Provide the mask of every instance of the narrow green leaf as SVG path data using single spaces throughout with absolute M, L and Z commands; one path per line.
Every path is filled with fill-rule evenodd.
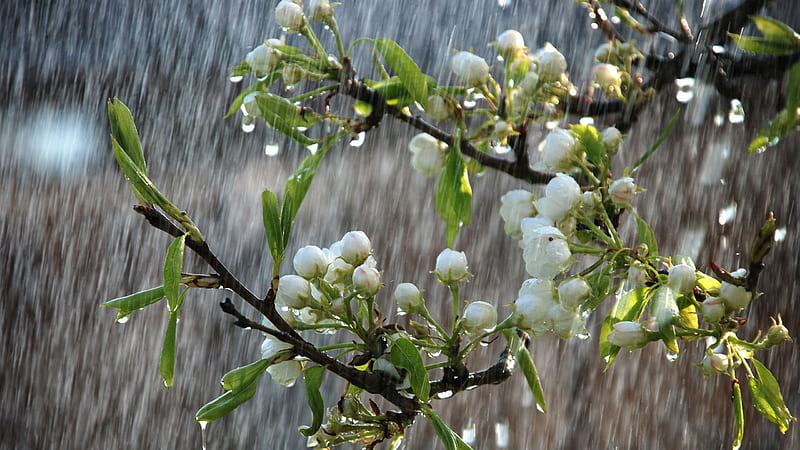
M 180 297 L 179 292 L 184 255 L 186 234 L 176 238 L 168 248 L 163 268 L 164 294 L 167 298 L 168 306 L 170 311 L 175 311 L 178 306 Z
M 111 137 L 113 153 L 120 167 L 130 184 L 133 192 L 141 204 L 149 204 L 158 203 L 157 197 L 161 194 L 152 183 L 140 170 L 131 159 L 118 142 L 113 136 Z
M 330 148 L 337 142 L 349 134 L 345 132 L 341 132 L 335 135 L 329 136 L 317 152 L 305 158 L 301 163 L 293 175 L 289 178 L 285 184 L 281 205 L 280 223 L 283 242 L 282 248 L 285 249 L 287 245 L 291 234 L 291 230 L 294 220 L 299 209 L 311 184 L 322 159 Z
M 659 147 L 668 136 L 676 124 L 682 110 L 678 110 L 672 118 L 666 128 L 661 134 L 651 147 L 637 160 L 632 169 L 634 171 L 646 161 Z
M 637 225 L 639 241 L 647 246 L 648 250 L 648 256 L 658 256 L 658 245 L 653 231 L 647 222 L 642 219 L 637 215 L 635 215 Z
M 796 420 L 791 414 L 786 404 L 780 391 L 780 387 L 776 379 L 769 369 L 756 359 L 752 358 L 751 361 L 756 370 L 758 379 L 750 378 L 749 383 L 754 404 L 757 410 L 769 420 L 779 427 L 780 431 L 784 433 L 788 430 L 789 424 L 792 420 Z
M 776 43 L 781 43 L 793 46 L 797 49 L 800 49 L 800 36 L 789 26 L 773 18 L 765 16 L 751 16 L 751 18 L 761 33 L 770 41 Z
M 795 63 L 789 71 L 787 107 L 781 111 L 766 125 L 761 128 L 756 138 L 752 141 L 748 147 L 748 153 L 754 153 L 763 151 L 767 148 L 778 144 L 781 139 L 798 127 L 798 117 L 797 110 L 800 105 L 800 63 Z
M 456 433 L 446 425 L 430 406 L 426 405 L 421 405 L 423 414 L 432 424 L 436 433 L 444 444 L 447 450 L 471 450 L 472 448 Z
M 276 194 L 269 190 L 262 191 L 262 215 L 263 223 L 269 247 L 275 267 L 279 267 L 284 257 L 284 242 L 282 234 L 281 221 L 281 215 Z
M 380 52 L 387 63 L 400 78 L 404 86 L 414 99 L 421 105 L 425 105 L 428 97 L 428 81 L 417 65 L 399 45 L 393 41 L 388 39 L 380 38 L 374 41 L 375 48 Z
M 134 164 L 142 173 L 146 175 L 147 169 L 139 136 L 131 112 L 125 104 L 115 97 L 113 100 L 109 100 L 107 104 L 109 119 L 113 136 Z
M 392 363 L 395 367 L 407 370 L 411 386 L 416 396 L 423 402 L 427 402 L 430 397 L 430 384 L 423 360 L 414 344 L 409 340 L 405 338 L 400 338 L 393 342 L 390 355 Z
M 267 358 L 268 359 L 261 359 L 252 363 L 232 370 L 225 374 L 220 382 L 224 390 L 235 390 L 240 389 L 248 385 L 255 380 L 257 380 L 270 365 L 271 359 Z
M 179 310 L 169 312 L 168 323 L 164 338 L 160 359 L 160 372 L 165 386 L 168 390 L 172 387 L 174 379 L 174 372 L 176 353 L 176 344 L 177 324 L 179 317 Z
M 528 385 L 541 412 L 546 413 L 547 409 L 544 393 L 538 373 L 532 357 L 528 349 L 523 345 L 523 341 L 513 330 L 505 329 L 503 333 L 509 345 L 509 350 L 519 365 Z
M 435 191 L 435 202 L 436 210 L 445 222 L 448 246 L 452 247 L 461 225 L 470 223 L 472 192 L 470 184 L 468 171 L 461 154 L 457 139 L 455 144 L 450 148 L 444 168 L 437 180 Z
M 602 139 L 598 131 L 594 126 L 574 124 L 570 126 L 570 130 L 583 147 L 586 153 L 587 159 L 593 164 L 600 167 L 607 165 L 608 160 L 608 156 L 602 141 Z
M 596 271 L 587 277 L 586 278 L 587 282 L 592 288 L 591 298 L 586 302 L 583 308 L 586 310 L 593 310 L 603 302 L 607 298 L 610 293 L 611 281 L 611 275 L 613 271 L 613 266 L 609 264 L 604 264 L 601 270 Z
M 728 33 L 728 35 L 738 47 L 747 52 L 758 54 L 773 55 L 788 55 L 798 52 L 798 46 L 794 44 L 788 44 L 784 42 L 774 41 L 766 38 L 747 36 Z
M 734 380 L 732 383 L 732 388 L 733 392 L 732 397 L 734 413 L 734 437 L 732 447 L 734 449 L 740 448 L 743 440 L 744 432 L 744 413 L 743 408 L 741 388 L 738 381 Z
M 305 147 L 310 146 L 316 142 L 311 139 L 298 130 L 297 127 L 310 127 L 318 121 L 317 117 L 312 113 L 304 114 L 300 109 L 287 99 L 270 93 L 262 92 L 255 96 L 255 100 L 259 108 L 261 117 L 271 126 L 283 134 L 295 140 Z
M 414 99 L 408 91 L 403 83 L 397 75 L 388 79 L 376 82 L 364 80 L 366 85 L 382 95 L 387 104 L 400 108 L 406 107 L 414 103 Z
M 325 371 L 325 366 L 313 366 L 304 370 L 304 382 L 308 405 L 312 413 L 312 425 L 308 427 L 301 427 L 299 431 L 305 436 L 310 436 L 317 432 L 321 426 L 325 415 L 324 408 L 324 402 L 319 390 L 322 382 Z
M 253 397 L 257 389 L 257 379 L 240 389 L 226 392 L 220 396 L 201 407 L 196 414 L 195 419 L 197 423 L 210 422 L 216 420 L 226 415 L 248 400 Z
M 160 286 L 126 296 L 113 299 L 101 304 L 103 306 L 114 308 L 119 310 L 119 314 L 124 317 L 135 311 L 143 308 L 160 300 L 164 297 L 164 286 Z

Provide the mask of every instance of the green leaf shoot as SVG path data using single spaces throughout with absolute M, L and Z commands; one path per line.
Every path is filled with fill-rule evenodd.
M 393 342 L 390 355 L 392 364 L 398 368 L 407 370 L 411 386 L 416 396 L 423 402 L 427 402 L 430 398 L 430 383 L 424 363 L 416 346 L 409 340 L 405 338 L 400 338 Z
M 312 425 L 307 427 L 302 427 L 298 430 L 305 436 L 310 436 L 317 432 L 322 424 L 324 416 L 324 404 L 320 389 L 325 371 L 325 366 L 314 366 L 304 369 L 304 382 L 308 405 L 312 413 Z

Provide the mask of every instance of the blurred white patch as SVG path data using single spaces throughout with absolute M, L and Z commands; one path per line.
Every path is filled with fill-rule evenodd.
M 474 423 L 470 423 L 462 430 L 462 438 L 466 443 L 471 445 L 475 442 L 476 434 L 476 429 Z
M 502 422 L 497 422 L 495 425 L 495 441 L 496 447 L 501 448 L 506 448 L 509 443 L 509 426 L 506 420 Z
M 775 231 L 774 240 L 776 242 L 780 242 L 784 240 L 786 236 L 787 232 L 787 228 L 783 227 L 781 228 L 780 228 Z
M 727 206 L 721 209 L 719 213 L 718 219 L 719 225 L 725 225 L 732 221 L 735 218 L 738 206 L 736 202 L 732 202 Z
M 730 156 L 730 144 L 728 136 L 719 139 L 712 144 L 710 149 L 706 153 L 701 169 L 700 180 L 702 184 L 707 185 L 717 184 L 722 179 L 723 171 Z
M 686 229 L 683 233 L 678 247 L 681 254 L 688 256 L 695 260 L 697 259 L 704 244 L 706 235 L 706 229 L 699 227 Z

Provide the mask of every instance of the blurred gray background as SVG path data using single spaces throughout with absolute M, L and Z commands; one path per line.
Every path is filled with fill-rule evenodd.
M 176 204 L 189 211 L 221 258 L 256 292 L 265 292 L 270 266 L 260 216 L 260 191 L 278 190 L 307 150 L 283 141 L 261 122 L 253 133 L 242 133 L 239 117 L 221 119 L 242 84 L 230 83 L 227 72 L 263 39 L 281 35 L 273 20 L 274 1 L 5 1 L 0 4 L 0 262 L 5 274 L 0 279 L 0 448 L 200 448 L 202 434 L 193 419 L 198 407 L 221 393 L 218 383 L 222 373 L 259 358 L 260 335 L 234 328 L 217 306 L 225 292 L 191 292 L 180 322 L 176 382 L 172 390 L 163 390 L 157 364 L 167 313 L 159 306 L 138 313 L 125 325 L 114 324 L 114 312 L 98 306 L 103 301 L 160 284 L 160 265 L 170 238 L 145 224 L 130 208 L 135 201 L 109 150 L 105 101 L 116 95 L 133 109 L 153 179 Z M 620 168 L 637 160 L 680 106 L 686 111 L 678 127 L 637 176 L 637 183 L 648 190 L 635 205 L 654 227 L 663 253 L 691 254 L 703 270 L 711 259 L 732 269 L 743 263 L 753 236 L 769 211 L 774 211 L 784 238 L 776 244 L 759 286 L 766 294 L 745 312 L 749 322 L 740 335 L 751 339 L 779 311 L 795 336 L 800 328 L 797 306 L 800 226 L 797 138 L 793 136 L 761 155 L 745 155 L 745 147 L 761 125 L 783 106 L 784 80 L 751 80 L 743 84 L 745 123 L 728 122 L 729 100 L 699 86 L 693 103 L 676 103 L 674 85 L 664 90 L 632 129 L 620 155 Z M 474 433 L 474 448 L 724 448 L 730 445 L 732 420 L 728 379 L 704 379 L 694 364 L 702 358 L 702 344 L 689 345 L 676 363 L 668 362 L 659 346 L 619 357 L 613 368 L 604 374 L 594 340 L 562 342 L 550 335 L 535 340 L 532 349 L 550 405 L 547 416 L 536 412 L 521 376 L 435 404 L 455 431 Z M 338 146 L 326 157 L 297 221 L 292 249 L 308 244 L 326 246 L 351 229 L 363 229 L 372 239 L 386 287 L 381 300 L 386 310 L 394 284 L 413 280 L 426 289 L 431 303 L 448 298 L 429 273 L 446 240 L 431 201 L 434 183 L 411 170 L 406 143 L 415 132 L 388 117 L 361 147 Z M 584 86 L 595 47 L 603 41 L 580 6 L 571 1 L 501 1 L 345 0 L 336 13 L 347 44 L 360 36 L 394 38 L 433 76 L 446 81 L 452 49 L 470 49 L 489 59 L 495 54 L 485 45 L 508 27 L 521 31 L 531 49 L 550 41 L 567 55 L 573 82 Z M 503 234 L 498 199 L 507 190 L 528 186 L 491 170 L 472 181 L 475 195 L 473 223 L 461 233 L 456 247 L 467 252 L 474 277 L 462 291 L 465 298 L 503 305 L 512 301 L 526 275 L 517 243 Z M 287 390 L 264 377 L 255 398 L 229 416 L 209 426 L 208 448 L 303 449 L 306 440 L 295 430 L 310 421 L 301 384 Z M 760 355 L 782 383 L 787 404 L 796 415 L 800 409 L 800 355 L 794 342 Z M 796 424 L 784 435 L 746 404 L 745 448 L 800 448 Z M 691 25 L 713 20 L 738 1 L 686 1 Z M 406 448 L 431 448 L 432 428 L 421 419 L 407 433 Z M 767 12 L 797 28 L 800 24 L 796 1 L 773 1 Z M 343 385 L 329 376 L 324 386 L 328 406 L 337 399 Z M 643 2 L 662 17 L 672 11 L 670 0 Z M 643 48 L 669 49 L 670 41 L 657 37 L 641 42 Z M 369 75 L 369 54 L 361 50 L 355 64 L 360 73 Z M 597 336 L 606 306 L 590 319 L 589 330 Z M 264 156 L 264 145 L 275 141 L 282 145 L 278 157 Z M 499 343 L 486 348 L 484 360 L 491 361 L 501 350 Z M 190 256 L 185 269 L 205 272 L 207 268 Z M 331 36 L 318 28 L 328 46 Z

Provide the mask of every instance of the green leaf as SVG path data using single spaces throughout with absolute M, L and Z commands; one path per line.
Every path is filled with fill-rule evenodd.
M 789 424 L 792 420 L 796 420 L 791 414 L 786 404 L 780 391 L 780 387 L 775 377 L 762 363 L 755 359 L 751 358 L 752 363 L 755 368 L 758 379 L 754 378 L 749 378 L 749 384 L 755 408 L 766 418 L 779 427 L 781 433 L 785 433 L 789 429 Z
M 257 389 L 257 378 L 250 383 L 237 390 L 228 391 L 206 404 L 197 411 L 195 418 L 197 423 L 210 422 L 216 420 L 226 415 L 248 400 L 253 397 Z
M 731 448 L 736 449 L 740 448 L 743 440 L 744 432 L 744 416 L 742 398 L 741 388 L 738 381 L 734 380 L 732 388 L 733 392 L 732 398 L 734 411 L 734 439 Z
M 115 158 L 130 184 L 134 194 L 141 204 L 151 204 L 159 202 L 158 198 L 163 196 L 155 187 L 151 181 L 144 175 L 134 162 L 124 150 L 118 141 L 112 135 L 112 148 Z
M 798 125 L 798 119 L 797 110 L 800 105 L 800 63 L 795 63 L 789 71 L 787 107 L 776 115 L 768 124 L 761 128 L 758 135 L 750 144 L 748 148 L 748 153 L 754 153 L 763 151 L 768 147 L 774 146 L 784 137 L 792 131 L 796 129 Z
M 227 118 L 233 115 L 240 110 L 244 99 L 250 93 L 264 90 L 265 87 L 270 85 L 280 77 L 280 72 L 277 73 L 273 72 L 266 81 L 259 81 L 248 87 L 238 94 L 236 98 L 234 99 L 224 117 Z M 249 66 L 247 70 L 249 73 Z
M 365 84 L 369 87 L 382 95 L 387 104 L 401 108 L 408 106 L 414 103 L 414 99 L 408 91 L 402 81 L 397 75 L 388 79 L 379 81 L 377 82 L 369 80 L 365 80 Z
M 136 167 L 146 176 L 147 170 L 146 164 L 139 136 L 131 113 L 125 104 L 115 97 L 114 99 L 107 102 L 109 120 L 112 132 L 111 135 L 117 141 Z
M 280 218 L 282 242 L 282 249 L 286 248 L 291 234 L 291 230 L 294 220 L 299 209 L 311 184 L 322 159 L 330 148 L 337 142 L 349 134 L 346 132 L 341 132 L 328 138 L 317 152 L 305 158 L 301 163 L 296 171 L 286 182 L 281 203 L 281 213 Z
M 794 47 L 800 49 L 800 36 L 789 26 L 773 18 L 765 16 L 751 16 L 751 18 L 764 37 L 773 42 L 786 44 L 796 46 Z
M 523 344 L 523 340 L 519 337 L 515 331 L 506 328 L 503 333 L 508 343 L 510 352 L 518 363 L 521 370 L 533 395 L 538 407 L 543 413 L 547 413 L 547 408 L 544 393 L 538 373 L 531 355 L 527 347 Z
M 676 124 L 682 110 L 678 110 L 674 115 L 665 129 L 651 147 L 637 160 L 632 169 L 634 171 L 646 161 L 659 147 L 668 136 Z
M 232 370 L 225 374 L 220 382 L 224 390 L 235 390 L 243 388 L 259 378 L 270 365 L 271 359 L 267 358 L 265 359 L 261 359 L 252 363 Z
M 126 296 L 113 299 L 101 304 L 103 306 L 114 308 L 119 310 L 116 320 L 118 321 L 134 312 L 143 308 L 160 300 L 164 297 L 164 286 L 160 286 Z
M 393 41 L 388 39 L 380 38 L 374 40 L 375 48 L 380 52 L 387 63 L 400 78 L 403 84 L 412 97 L 416 101 L 421 105 L 425 105 L 428 97 L 428 81 L 417 65 L 399 45 Z
M 303 114 L 301 110 L 290 101 L 285 98 L 265 92 L 261 92 L 255 96 L 255 100 L 259 108 L 261 115 L 265 122 L 283 134 L 295 140 L 305 147 L 312 145 L 316 142 L 311 139 L 298 130 L 297 127 L 304 127 L 308 128 L 316 123 L 318 119 L 313 113 Z
M 608 162 L 608 156 L 602 141 L 602 138 L 595 126 L 574 124 L 570 126 L 570 130 L 573 136 L 580 142 L 584 149 L 588 160 L 593 164 L 599 167 L 605 167 Z
M 729 33 L 727 34 L 735 43 L 739 47 L 744 51 L 757 54 L 776 55 L 789 55 L 797 52 L 799 47 L 795 44 L 788 44 L 784 42 L 775 41 L 765 38 L 746 36 Z
M 174 379 L 174 372 L 176 353 L 176 342 L 177 324 L 180 313 L 176 310 L 169 313 L 168 323 L 164 338 L 160 359 L 160 372 L 165 386 L 168 390 L 172 387 Z
M 648 250 L 648 256 L 658 256 L 658 245 L 653 231 L 647 223 L 637 215 L 635 215 L 637 225 L 639 241 L 647 246 Z
M 324 416 L 324 402 L 319 390 L 322 382 L 325 371 L 325 366 L 313 366 L 304 370 L 304 382 L 308 405 L 312 413 L 312 425 L 309 427 L 301 427 L 299 431 L 305 436 L 310 436 L 317 432 L 322 424 Z
M 599 340 L 599 357 L 606 362 L 605 371 L 611 366 L 621 348 L 608 342 L 607 337 L 609 333 L 613 330 L 613 325 L 621 321 L 638 321 L 652 294 L 652 289 L 649 287 L 641 287 L 630 291 L 621 297 L 605 319 L 602 325 Z
M 445 222 L 448 246 L 452 247 L 461 225 L 469 223 L 471 214 L 471 204 L 472 194 L 467 167 L 462 158 L 458 138 L 449 151 L 444 169 L 437 179 L 435 190 L 435 202 L 436 210 Z
M 176 238 L 168 248 L 163 268 L 164 294 L 167 299 L 169 309 L 171 312 L 176 310 L 178 306 L 180 297 L 179 292 L 184 255 L 186 234 Z
M 447 450 L 471 450 L 472 448 L 456 433 L 446 425 L 430 406 L 424 404 L 421 405 L 423 414 L 432 424 L 436 433 L 444 444 Z
M 596 271 L 587 277 L 586 278 L 587 282 L 592 288 L 591 298 L 584 305 L 584 310 L 593 310 L 603 302 L 607 298 L 610 293 L 611 279 L 611 275 L 613 271 L 613 266 L 609 264 L 604 264 L 601 270 Z
M 416 396 L 423 402 L 427 402 L 430 398 L 430 384 L 423 360 L 414 344 L 409 340 L 405 338 L 400 338 L 393 342 L 390 355 L 392 363 L 395 367 L 407 370 L 411 386 Z
M 271 254 L 275 267 L 278 269 L 284 257 L 284 240 L 282 235 L 281 220 L 281 215 L 276 194 L 269 190 L 262 191 L 262 215 L 263 223 Z

